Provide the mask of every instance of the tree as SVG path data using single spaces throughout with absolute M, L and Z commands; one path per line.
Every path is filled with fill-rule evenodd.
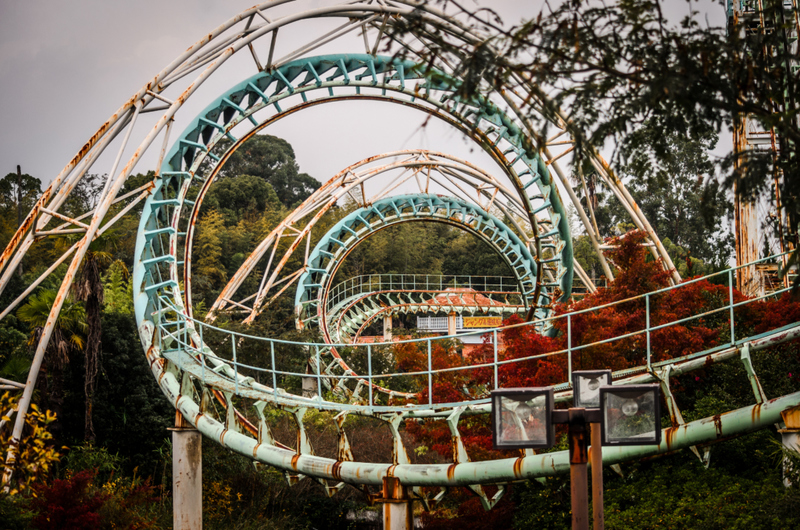
M 448 60 L 461 79 L 453 87 L 464 100 L 492 90 L 526 92 L 542 88 L 569 119 L 567 126 L 576 141 L 574 153 L 579 165 L 591 150 L 598 151 L 612 144 L 616 146 L 613 162 L 620 162 L 646 144 L 659 162 L 666 161 L 677 137 L 690 141 L 709 137 L 724 128 L 737 131 L 744 116 L 768 131 L 774 130 L 779 141 L 778 150 L 731 152 L 718 162 L 726 170 L 725 185 L 748 197 L 766 188 L 778 176 L 782 201 L 794 234 L 800 217 L 800 157 L 796 156 L 800 133 L 798 119 L 798 81 L 792 70 L 800 58 L 791 38 L 795 23 L 795 8 L 785 8 L 782 0 L 746 3 L 756 11 L 748 15 L 754 22 L 763 16 L 765 31 L 751 31 L 744 17 L 737 28 L 708 27 L 693 10 L 676 25 L 665 19 L 661 0 L 601 2 L 570 0 L 546 7 L 551 11 L 506 30 L 500 25 L 498 17 L 491 10 L 461 11 L 467 25 L 494 35 L 486 41 L 466 44 L 428 26 L 422 16 L 396 26 L 395 32 L 425 34 L 429 42 L 423 61 L 434 66 Z M 552 112 L 533 98 L 519 108 L 532 125 L 535 134 L 546 138 Z M 663 135 L 648 135 L 638 132 L 645 123 Z
M 60 413 L 64 397 L 64 372 L 72 352 L 82 350 L 85 343 L 85 334 L 87 330 L 86 315 L 82 304 L 67 299 L 57 318 L 54 329 L 46 349 L 41 371 L 36 383 L 42 387 L 48 409 L 52 409 L 56 414 Z M 43 289 L 30 297 L 26 303 L 17 310 L 17 317 L 31 328 L 29 345 L 37 344 L 47 321 L 57 293 L 53 290 Z M 60 431 L 60 426 L 56 424 L 54 431 Z
M 224 216 L 226 225 L 234 225 L 249 216 L 255 215 L 273 217 L 276 224 L 284 217 L 286 213 L 272 185 L 262 177 L 244 174 L 219 179 L 210 189 L 203 201 L 203 207 L 217 210 Z
M 129 280 L 129 272 L 123 261 L 117 260 L 110 265 L 102 276 L 103 288 L 104 311 L 114 313 L 133 314 L 132 291 L 132 285 Z
M 38 198 L 42 193 L 40 180 L 27 174 L 9 173 L 0 180 L 0 210 L 3 214 L 12 217 L 17 223 L 21 220 L 20 217 L 26 215 L 31 209 Z
M 77 300 L 84 302 L 86 315 L 87 333 L 84 354 L 85 424 L 85 440 L 89 441 L 94 440 L 95 436 L 92 419 L 92 410 L 96 378 L 99 370 L 102 331 L 101 306 L 103 302 L 104 286 L 101 277 L 101 267 L 110 261 L 110 254 L 89 248 L 85 256 L 79 272 L 71 288 Z
M 732 204 L 714 177 L 713 165 L 708 156 L 708 151 L 714 147 L 718 138 L 716 134 L 709 134 L 701 138 L 689 138 L 671 131 L 662 131 L 648 122 L 635 133 L 642 138 L 629 154 L 629 163 L 619 172 L 630 183 L 629 190 L 647 218 L 662 239 L 668 239 L 675 245 L 684 248 L 687 253 L 680 262 L 690 255 L 721 267 L 727 262 L 733 247 L 733 236 L 724 223 L 729 219 L 732 209 Z M 650 146 L 655 145 L 658 136 L 664 136 L 668 151 L 657 157 Z M 615 218 L 621 220 L 619 214 Z
M 319 182 L 309 175 L 299 172 L 299 167 L 295 159 L 294 151 L 287 141 L 277 137 L 268 135 L 254 135 L 232 154 L 219 172 L 220 180 L 231 177 L 246 175 L 251 175 L 262 179 L 271 185 L 281 203 L 289 208 L 306 198 L 320 186 Z M 221 150 L 227 148 L 228 140 L 223 140 L 220 146 Z
M 209 294 L 221 289 L 227 279 L 227 273 L 222 262 L 223 254 L 221 235 L 224 230 L 224 220 L 221 214 L 215 210 L 210 210 L 201 217 L 196 229 L 196 233 L 193 252 L 197 255 L 192 268 L 193 286 L 201 295 L 204 293 Z M 198 297 L 197 301 L 201 301 L 202 297 Z

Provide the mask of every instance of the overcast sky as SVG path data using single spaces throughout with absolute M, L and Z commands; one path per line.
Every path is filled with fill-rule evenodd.
M 24 171 L 48 183 L 107 118 L 141 86 L 201 36 L 244 9 L 252 6 L 255 0 L 139 0 L 135 2 L 100 0 L 0 0 L 0 155 L 0 176 L 13 171 L 18 163 Z M 311 111 L 281 122 L 268 132 L 288 139 L 296 150 L 301 169 L 323 182 L 347 165 L 378 152 L 417 147 L 441 149 L 466 158 L 471 148 L 456 134 L 444 128 L 420 128 L 424 117 L 393 110 L 373 112 L 374 107 L 353 106 Z M 497 9 L 508 25 L 539 13 L 540 0 L 482 0 L 478 3 Z M 206 89 L 210 97 L 252 74 L 252 62 L 230 70 L 230 79 L 218 79 Z M 706 0 L 704 8 L 713 24 L 724 23 L 724 10 L 712 1 Z M 665 0 L 668 12 L 681 15 L 688 11 L 685 0 Z M 94 166 L 94 172 L 105 172 L 110 168 Z M 377 128 L 389 134 L 376 135 Z M 306 0 L 304 4 L 313 5 L 315 0 Z

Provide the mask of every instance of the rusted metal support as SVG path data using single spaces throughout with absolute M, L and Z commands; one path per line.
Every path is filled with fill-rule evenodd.
M 180 412 L 176 410 L 176 427 L 171 429 L 172 433 L 173 457 L 173 529 L 178 530 L 202 530 L 202 435 L 184 420 Z
M 383 477 L 382 496 L 379 502 L 383 504 L 382 510 L 383 514 L 383 530 L 413 530 L 413 502 L 409 497 L 407 489 L 402 484 L 398 478 L 394 477 Z
M 734 189 L 735 199 L 735 210 L 734 214 L 735 224 L 735 249 L 737 266 L 758 260 L 758 225 L 756 207 L 755 203 L 748 197 L 744 196 L 741 191 L 739 182 L 736 180 Z M 747 296 L 759 296 L 763 294 L 763 285 L 759 280 L 755 265 L 738 268 L 736 286 L 739 291 Z M 744 142 L 744 135 L 735 133 L 734 138 L 741 136 L 741 142 Z M 740 149 L 737 141 L 737 150 Z
M 591 441 L 590 456 L 592 476 L 592 494 L 593 516 L 593 530 L 604 530 L 603 472 L 601 438 L 601 425 L 598 423 L 591 423 Z
M 570 476 L 571 493 L 572 525 L 573 530 L 588 530 L 589 526 L 588 505 L 588 477 L 587 470 L 589 437 L 587 431 L 586 410 L 582 408 L 569 408 L 568 424 Z
M 389 314 L 383 317 L 383 340 L 388 342 L 392 340 L 392 316 L 393 315 Z
M 448 314 L 448 325 L 447 334 L 452 336 L 456 334 L 457 330 L 457 315 L 454 311 Z

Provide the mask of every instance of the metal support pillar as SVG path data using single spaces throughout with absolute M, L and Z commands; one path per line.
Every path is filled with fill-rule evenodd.
M 302 393 L 303 397 L 313 397 L 317 395 L 317 381 L 315 377 L 302 377 Z M 314 373 L 310 364 L 306 365 L 306 374 L 310 374 Z
M 781 442 L 784 448 L 800 453 L 800 407 L 795 407 L 782 412 L 781 414 L 786 428 L 778 430 L 781 435 Z M 783 466 L 784 472 L 784 485 L 787 487 L 793 486 L 790 480 L 786 475 L 786 470 L 789 464 L 786 458 L 784 458 Z
M 588 530 L 589 526 L 588 505 L 588 477 L 587 473 L 588 453 L 588 440 L 587 425 L 584 408 L 569 408 L 569 444 L 572 526 L 573 530 Z
M 457 330 L 457 316 L 456 312 L 451 312 L 448 316 L 448 335 L 455 335 Z
M 383 341 L 388 342 L 392 340 L 392 315 L 388 315 L 383 317 Z
M 172 429 L 173 469 L 173 530 L 202 530 L 202 435 L 195 429 L 187 424 L 180 413 L 176 410 L 176 427 Z
M 401 484 L 400 480 L 394 477 L 383 477 L 383 485 L 382 498 L 383 530 L 413 530 L 413 512 L 412 508 L 413 502 L 408 495 L 407 489 Z
M 604 524 L 603 478 L 601 427 L 599 423 L 591 423 L 591 447 L 590 454 L 592 477 L 593 528 L 595 530 L 604 530 Z

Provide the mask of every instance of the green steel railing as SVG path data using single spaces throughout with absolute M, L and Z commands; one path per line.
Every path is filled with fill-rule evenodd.
M 450 288 L 472 289 L 479 292 L 520 293 L 519 285 L 514 277 L 506 276 L 433 275 L 415 274 L 373 274 L 352 277 L 337 284 L 329 291 L 326 309 L 330 310 L 345 301 L 355 297 L 380 291 L 443 291 Z
M 642 295 L 533 322 L 528 322 L 486 332 L 467 333 L 454 337 L 424 338 L 383 343 L 361 344 L 330 344 L 318 342 L 297 342 L 254 336 L 222 329 L 187 317 L 170 301 L 159 297 L 160 315 L 171 315 L 173 320 L 159 322 L 164 357 L 181 362 L 198 362 L 201 370 L 199 377 L 204 383 L 232 385 L 231 390 L 238 394 L 244 386 L 272 395 L 276 399 L 295 404 L 308 402 L 319 408 L 344 410 L 357 408 L 380 412 L 416 409 L 440 409 L 487 403 L 488 391 L 501 386 L 499 371 L 503 367 L 554 357 L 566 358 L 568 381 L 555 386 L 557 390 L 568 390 L 576 353 L 604 344 L 611 344 L 636 336 L 645 337 L 645 347 L 639 366 L 614 373 L 616 378 L 632 377 L 640 374 L 652 374 L 654 370 L 700 357 L 713 355 L 774 332 L 768 332 L 755 337 L 736 337 L 736 309 L 782 294 L 791 288 L 785 288 L 762 296 L 736 302 L 734 296 L 733 285 L 735 270 L 771 259 L 765 258 L 756 262 L 716 273 Z M 660 362 L 653 362 L 651 338 L 654 332 L 708 318 L 713 315 L 725 315 L 730 336 L 725 343 L 702 351 Z M 651 300 L 661 294 L 685 288 L 699 281 L 718 277 L 727 281 L 727 301 L 716 308 L 673 321 L 651 325 Z M 643 301 L 645 306 L 645 327 L 616 337 L 584 344 L 573 344 L 573 322 L 575 317 L 635 301 Z M 497 333 L 509 328 L 535 325 L 543 321 L 562 322 L 567 339 L 567 348 L 513 359 L 500 359 Z M 491 346 L 491 358 L 471 365 L 433 369 L 433 352 L 437 342 L 455 339 L 472 334 L 486 335 Z M 462 402 L 436 403 L 434 380 L 436 375 L 483 369 L 489 374 L 484 388 L 477 389 Z M 379 365 L 375 356 L 378 351 L 385 365 L 386 347 L 399 344 L 415 344 L 424 355 L 427 369 L 410 372 L 375 372 L 372 367 Z M 379 405 L 375 399 L 375 392 L 387 393 L 395 397 L 411 397 L 407 392 L 393 391 L 382 386 L 393 379 L 410 377 L 427 383 L 427 402 L 395 405 Z M 276 347 L 301 347 L 309 353 L 313 374 L 282 368 L 275 354 Z M 237 344 L 252 340 L 265 344 L 263 351 L 269 351 L 269 367 L 253 366 L 240 362 L 237 356 Z M 287 377 L 309 378 L 315 381 L 318 397 L 310 399 L 288 394 L 279 388 L 279 380 Z M 211 351 L 203 341 L 203 336 L 211 333 L 230 335 L 230 347 L 227 358 Z M 355 403 L 341 403 L 321 398 L 324 389 L 349 389 L 348 384 L 356 386 L 349 394 Z M 342 368 L 339 359 L 344 360 L 338 352 L 349 352 L 349 359 L 365 356 L 366 373 L 358 374 L 348 368 Z M 271 387 L 253 383 L 253 376 L 243 376 L 240 371 L 249 372 L 272 383 Z M 206 380 L 206 376 L 213 374 L 215 381 Z M 361 397 L 359 391 L 367 390 L 367 396 Z M 793 324 L 788 330 L 796 329 L 800 324 Z M 406 278 L 414 283 L 418 278 Z

